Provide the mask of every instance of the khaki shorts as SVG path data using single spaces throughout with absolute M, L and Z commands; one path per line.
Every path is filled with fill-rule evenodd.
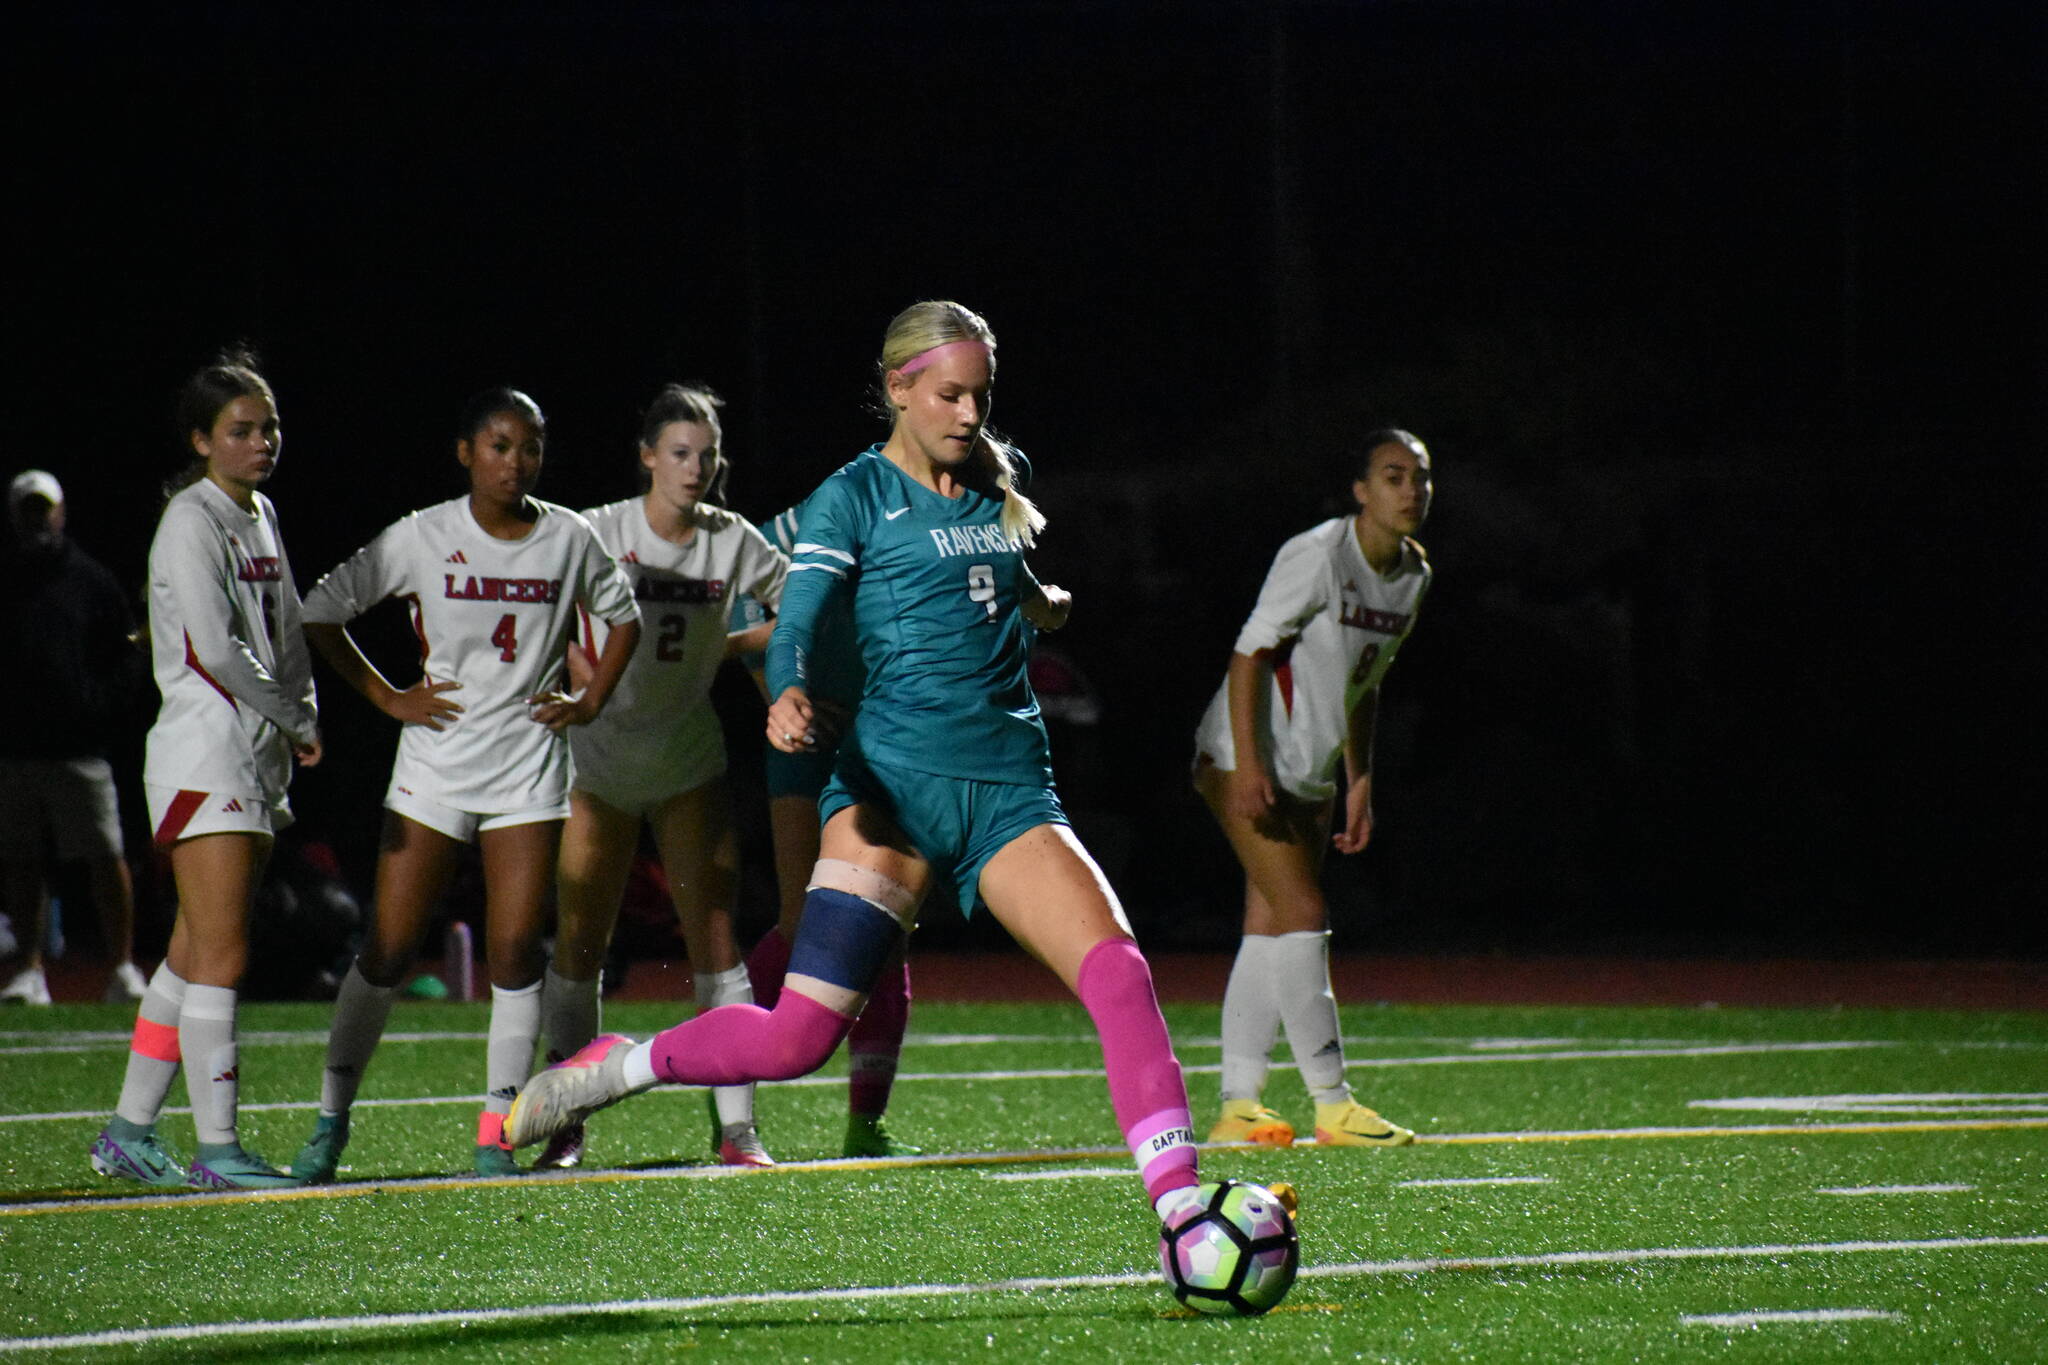
M 116 793 L 110 767 L 104 758 L 46 759 L 0 758 L 0 859 L 38 861 L 46 857 L 61 861 L 123 855 L 123 846 Z

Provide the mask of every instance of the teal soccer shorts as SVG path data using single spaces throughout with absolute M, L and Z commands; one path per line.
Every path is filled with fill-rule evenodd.
M 977 898 L 980 871 L 1008 843 L 1037 825 L 1070 823 L 1051 785 L 1027 785 L 948 777 L 872 762 L 850 747 L 844 749 L 819 801 L 821 824 L 852 804 L 866 804 L 887 815 L 938 871 L 950 878 L 963 915 L 970 914 Z

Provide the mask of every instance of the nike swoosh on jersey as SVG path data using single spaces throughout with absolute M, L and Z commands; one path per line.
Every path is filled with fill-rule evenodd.
M 907 506 L 884 514 L 886 520 L 893 520 L 905 514 L 910 510 Z

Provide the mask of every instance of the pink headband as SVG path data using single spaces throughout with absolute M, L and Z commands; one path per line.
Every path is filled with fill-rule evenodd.
M 963 347 L 975 347 L 992 358 L 992 352 L 986 343 L 976 339 L 968 338 L 938 345 L 916 355 L 895 369 L 899 373 L 907 376 L 913 374 L 935 362 L 942 354 Z

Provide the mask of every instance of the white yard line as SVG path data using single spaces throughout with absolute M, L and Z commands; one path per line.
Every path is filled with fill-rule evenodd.
M 1903 1321 L 1904 1315 L 1896 1311 L 1869 1309 L 1814 1309 L 1810 1310 L 1762 1310 L 1738 1313 L 1681 1315 L 1681 1325 L 1732 1328 L 1746 1328 L 1777 1324 L 1807 1324 L 1878 1320 Z
M 1817 1193 L 1839 1196 L 1869 1196 L 1931 1194 L 1973 1192 L 1978 1188 L 1974 1185 L 1963 1183 L 1936 1183 L 1915 1185 L 1903 1184 L 1854 1187 L 1827 1187 L 1817 1189 Z
M 1798 1096 L 1755 1096 L 1689 1100 L 1689 1108 L 1740 1111 L 1926 1114 L 1988 1114 L 1995 1113 L 2048 1114 L 2048 1092 L 1888 1092 Z
M 1160 1282 L 1156 1272 L 1049 1278 L 1020 1278 L 972 1284 L 894 1285 L 730 1294 L 689 1298 L 657 1298 L 227 1323 L 198 1323 L 27 1338 L 0 1338 L 0 1353 L 22 1353 L 109 1346 L 151 1345 L 159 1342 L 272 1337 L 299 1334 L 331 1335 L 444 1325 L 648 1315 L 650 1330 L 675 1330 L 675 1318 L 733 1307 L 963 1298 L 976 1295 L 1144 1286 Z M 1440 1257 L 1344 1263 L 1302 1268 L 1302 1279 L 1426 1275 L 1434 1272 L 1640 1264 L 1658 1261 L 1776 1259 L 1793 1256 L 1939 1252 L 2004 1247 L 2048 1246 L 2048 1235 L 1738 1246 L 1627 1249 L 1453 1258 Z
M 1879 1043 L 1798 1042 L 1794 1043 L 1709 1045 L 1682 1048 L 1568 1052 L 1460 1054 L 1386 1059 L 1351 1059 L 1350 1067 L 1383 1069 L 1454 1064 L 1657 1059 L 1841 1050 L 1893 1046 Z M 897 1077 L 897 1083 L 961 1082 L 982 1083 L 1022 1080 L 1099 1080 L 1102 1074 L 1100 1068 L 1053 1068 L 959 1072 L 904 1072 Z M 0 1116 L 0 1124 L 76 1120 L 103 1116 L 104 1110 L 43 1112 Z M 477 1096 L 368 1100 L 357 1103 L 378 1106 L 435 1105 L 479 1102 Z M 242 1104 L 243 1112 L 311 1109 L 314 1101 Z M 840 1085 L 847 1079 L 839 1075 L 814 1075 L 775 1084 L 793 1086 Z M 1220 1065 L 1184 1065 L 1186 1074 L 1216 1074 Z M 458 1035 L 420 1035 L 406 1041 L 429 1041 Z M 481 1039 L 485 1035 L 459 1035 L 467 1039 Z M 167 1108 L 166 1113 L 190 1112 Z
M 1521 1176 L 1515 1177 L 1442 1178 L 1409 1180 L 1396 1182 L 1397 1188 L 1471 1187 L 1527 1185 L 1542 1185 L 1554 1183 L 1553 1178 L 1542 1176 Z

